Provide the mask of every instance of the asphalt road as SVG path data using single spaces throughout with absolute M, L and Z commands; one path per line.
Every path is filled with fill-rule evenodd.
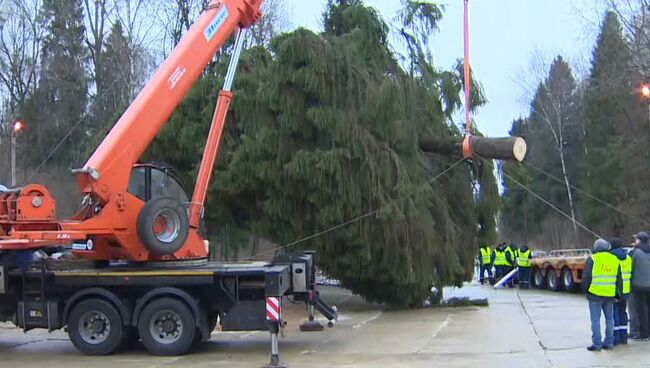
M 634 342 L 609 352 L 591 353 L 584 349 L 590 342 L 587 303 L 581 295 L 532 290 L 495 290 L 470 284 L 463 289 L 450 291 L 448 295 L 488 296 L 490 307 L 431 308 L 403 311 L 392 311 L 364 302 L 343 289 L 325 288 L 326 299 L 338 306 L 341 316 L 337 325 L 322 332 L 298 332 L 298 323 L 304 316 L 302 308 L 294 306 L 285 309 L 285 317 L 289 323 L 285 338 L 280 340 L 281 359 L 291 367 L 546 367 L 650 367 L 650 342 Z M 268 363 L 269 337 L 267 332 L 231 333 L 213 332 L 211 340 L 200 344 L 190 354 L 179 357 L 153 357 L 137 344 L 118 354 L 106 357 L 88 357 L 77 352 L 62 331 L 50 333 L 35 330 L 25 333 L 8 325 L 0 325 L 0 367 L 83 368 L 106 367 L 123 368 L 148 367 L 260 367 Z

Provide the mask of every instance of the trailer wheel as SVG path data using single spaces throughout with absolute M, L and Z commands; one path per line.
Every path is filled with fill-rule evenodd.
M 534 268 L 532 272 L 532 282 L 534 287 L 539 289 L 543 289 L 544 288 L 546 284 L 546 280 L 545 280 L 541 269 L 537 268 Z
M 192 345 L 196 331 L 195 319 L 190 309 L 182 302 L 176 299 L 170 298 L 161 298 L 153 301 L 146 305 L 142 312 L 138 322 L 138 331 L 141 339 L 147 350 L 153 354 L 167 356 L 178 355 L 186 353 Z
M 93 355 L 106 355 L 111 354 L 119 348 L 123 340 L 124 329 L 121 317 L 116 308 L 112 305 L 104 300 L 94 298 L 85 300 L 76 305 L 71 311 L 68 320 L 68 332 L 70 340 L 77 349 L 86 354 Z
M 561 289 L 561 283 L 560 279 L 554 269 L 549 269 L 547 272 L 547 287 L 549 290 L 556 291 L 560 291 Z
M 571 270 L 567 267 L 564 267 L 562 271 L 562 286 L 563 286 L 565 290 L 570 291 L 574 290 L 575 286 L 575 282 L 573 278 L 573 274 Z
M 139 214 L 137 221 L 137 231 L 140 239 L 149 251 L 158 255 L 166 255 L 171 254 L 179 250 L 183 245 L 189 234 L 189 220 L 186 208 L 178 200 L 167 197 L 161 197 L 150 200 L 146 203 Z

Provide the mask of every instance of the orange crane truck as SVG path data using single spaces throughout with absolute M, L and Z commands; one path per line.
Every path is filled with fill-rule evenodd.
M 538 255 L 534 255 L 531 261 L 531 282 L 534 287 L 539 288 L 545 288 L 555 291 L 562 291 L 560 290 L 572 291 L 576 289 L 581 282 L 582 274 L 587 260 L 591 255 L 590 249 L 561 249 L 551 251 L 547 254 Z
M 321 300 L 315 286 L 315 256 L 313 252 L 280 256 L 271 262 L 227 263 L 208 261 L 206 243 L 201 228 L 206 193 L 216 159 L 229 105 L 233 97 L 231 87 L 247 29 L 261 17 L 261 0 L 213 0 L 124 113 L 84 166 L 72 171 L 80 190 L 80 210 L 71 218 L 57 218 L 55 199 L 44 185 L 31 183 L 9 188 L 0 186 L 0 321 L 11 321 L 25 330 L 36 328 L 57 329 L 66 327 L 72 343 L 84 353 L 100 355 L 114 353 L 126 340 L 139 338 L 151 354 L 174 355 L 187 352 L 194 340 L 208 338 L 218 322 L 224 330 L 269 330 L 271 334 L 271 365 L 277 365 L 277 333 L 284 325 L 281 314 L 282 296 L 290 296 L 307 304 L 311 313 L 315 307 L 332 322 L 338 313 Z M 139 162 L 142 155 L 219 50 L 233 34 L 237 36 L 223 88 L 219 95 L 193 192 L 189 196 L 168 167 Z M 76 261 L 31 261 L 34 252 L 61 245 L 71 247 Z

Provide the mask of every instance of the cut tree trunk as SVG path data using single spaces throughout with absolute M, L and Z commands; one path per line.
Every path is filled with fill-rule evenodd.
M 487 159 L 510 160 L 522 161 L 525 157 L 527 148 L 525 140 L 519 137 L 490 138 L 474 136 L 469 136 L 469 143 L 470 152 Z M 453 156 L 463 155 L 463 144 L 464 138 L 460 137 L 440 137 L 426 136 L 419 139 L 420 149 L 426 152 L 436 153 Z

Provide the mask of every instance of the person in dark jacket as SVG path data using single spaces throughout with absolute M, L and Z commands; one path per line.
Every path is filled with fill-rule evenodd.
M 586 262 L 582 277 L 582 283 L 583 290 L 589 302 L 592 336 L 592 345 L 586 348 L 590 351 L 600 351 L 602 348 L 608 350 L 613 348 L 614 344 L 614 322 L 613 307 L 616 297 L 621 295 L 623 286 L 620 263 L 617 257 L 609 252 L 610 245 L 605 239 L 597 239 L 594 243 L 592 256 Z M 603 342 L 601 339 L 601 334 L 600 323 L 601 311 L 605 318 L 605 338 Z
M 504 252 L 506 247 L 504 247 L 505 243 L 499 243 L 496 248 L 494 253 L 495 255 L 494 265 L 495 269 L 495 282 L 498 282 L 504 275 L 505 256 Z
M 532 252 L 525 243 L 519 250 L 517 260 L 518 273 L 518 277 L 519 285 L 520 289 L 529 289 L 530 276 L 531 264 L 530 260 L 532 257 Z
M 629 325 L 629 337 L 634 338 L 638 338 L 639 334 L 639 320 L 637 312 L 636 314 L 635 302 L 633 293 L 629 294 L 628 303 Z M 628 249 L 628 255 L 632 256 L 632 252 L 636 244 L 636 239 L 634 239 L 631 244 L 629 244 L 630 249 Z
M 635 313 L 638 319 L 638 335 L 632 336 L 632 339 L 639 340 L 644 340 L 650 338 L 650 245 L 648 244 L 649 238 L 647 233 L 640 232 L 634 236 L 635 238 L 635 247 L 630 253 L 632 260 L 632 276 L 631 283 L 634 302 Z
M 495 253 L 489 245 L 485 245 L 479 249 L 478 257 L 480 264 L 480 273 L 479 280 L 481 285 L 483 285 L 485 281 L 485 273 L 487 272 L 489 284 L 494 285 L 494 280 L 492 272 L 492 266 L 494 265 L 495 257 Z
M 627 344 L 628 336 L 628 322 L 627 305 L 631 289 L 632 260 L 627 251 L 623 246 L 623 240 L 619 238 L 612 238 L 610 241 L 611 248 L 610 252 L 616 256 L 620 262 L 623 285 L 622 295 L 614 302 L 614 331 L 614 345 Z
M 516 255 L 515 257 L 517 247 L 516 243 L 511 243 L 511 245 L 507 246 L 505 249 L 506 264 L 504 270 L 504 276 L 511 272 L 514 268 L 516 264 Z M 509 288 L 514 288 L 514 276 L 511 276 L 509 280 L 506 283 Z

